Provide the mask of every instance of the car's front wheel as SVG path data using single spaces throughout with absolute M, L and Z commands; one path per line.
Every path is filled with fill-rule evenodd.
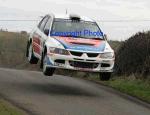
M 103 72 L 102 74 L 101 72 L 99 78 L 100 76 L 100 80 L 105 81 L 106 81 L 110 80 L 111 76 L 111 72 Z
M 42 66 L 43 64 L 43 74 L 47 76 L 52 76 L 55 70 L 55 68 L 49 67 L 47 64 L 47 56 L 46 53 L 43 57 L 43 61 L 42 59 L 43 63 Z
M 31 43 L 27 45 L 27 54 L 26 54 L 29 62 L 32 64 L 37 64 L 38 62 L 38 58 L 35 57 L 33 53 L 32 43 L 31 45 Z

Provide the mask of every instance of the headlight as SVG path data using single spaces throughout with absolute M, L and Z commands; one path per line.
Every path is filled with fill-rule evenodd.
M 109 59 L 114 57 L 114 53 L 102 53 L 104 54 L 100 54 L 100 58 L 104 58 Z
M 69 52 L 68 51 L 64 49 L 54 48 L 51 47 L 50 49 L 50 53 L 60 54 L 65 55 L 69 55 Z

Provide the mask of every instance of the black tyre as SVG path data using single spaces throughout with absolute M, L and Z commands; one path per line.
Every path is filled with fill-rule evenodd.
M 28 59 L 28 60 L 30 63 L 31 64 L 37 64 L 38 62 L 38 58 L 35 57 L 33 53 L 33 51 L 32 44 L 30 43 L 28 43 L 27 47 L 27 51 L 26 55 Z
M 43 56 L 44 56 L 42 52 L 42 55 L 40 63 L 40 69 L 43 69 Z
M 26 52 L 26 56 L 27 58 L 29 54 L 28 49 L 30 44 L 29 43 L 28 41 L 27 43 Z
M 111 76 L 111 73 L 109 72 L 102 72 L 104 73 L 100 73 L 100 80 L 105 81 L 106 81 L 110 80 Z
M 43 69 L 43 74 L 47 76 L 52 76 L 55 70 L 55 68 L 48 67 L 47 62 L 47 56 L 45 54 L 43 57 L 43 61 L 42 59 L 43 63 L 42 65 Z

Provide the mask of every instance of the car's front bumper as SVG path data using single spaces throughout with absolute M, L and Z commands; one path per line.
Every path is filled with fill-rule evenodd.
M 113 72 L 114 62 L 114 58 L 110 59 L 102 59 L 98 57 L 95 57 L 93 58 L 81 56 L 81 57 L 71 55 L 67 56 L 69 55 L 62 55 L 49 53 L 48 55 L 47 53 L 47 66 L 50 67 L 59 68 L 75 70 L 85 71 L 94 72 Z

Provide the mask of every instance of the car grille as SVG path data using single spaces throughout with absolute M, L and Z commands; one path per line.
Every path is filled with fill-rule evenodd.
M 70 51 L 71 54 L 75 56 L 82 56 L 83 53 L 81 52 Z
M 98 57 L 99 53 L 87 53 L 88 57 Z
M 84 52 L 80 52 L 70 51 L 70 53 L 74 56 L 80 56 L 78 57 L 82 56 Z M 88 57 L 98 57 L 99 53 L 86 53 Z
M 69 64 L 74 67 L 83 68 L 87 68 L 92 69 L 97 68 L 99 64 L 97 63 L 93 63 L 85 62 L 73 61 L 69 61 Z

